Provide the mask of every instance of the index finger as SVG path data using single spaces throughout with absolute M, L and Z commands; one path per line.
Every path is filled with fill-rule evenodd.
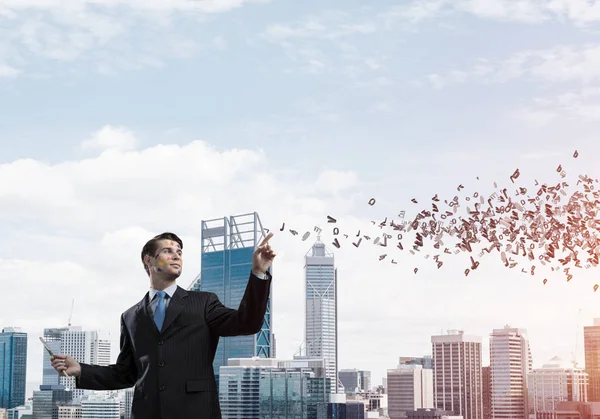
M 270 232 L 260 244 L 259 246 L 263 246 L 263 245 L 267 244 L 270 239 L 274 234 L 273 232 Z

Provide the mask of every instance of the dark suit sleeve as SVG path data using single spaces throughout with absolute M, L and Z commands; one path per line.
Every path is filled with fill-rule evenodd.
M 214 333 L 221 337 L 230 336 L 251 335 L 259 332 L 262 326 L 267 306 L 272 278 L 271 274 L 267 271 L 267 280 L 260 279 L 251 273 L 244 295 L 237 310 L 225 307 L 214 293 L 209 293 L 208 299 L 205 311 L 205 318 L 208 325 Z
M 99 390 L 113 390 L 133 387 L 136 382 L 136 368 L 133 354 L 131 341 L 126 328 L 123 315 L 122 314 L 121 320 L 120 344 L 121 348 L 116 363 L 108 366 L 102 366 L 86 364 L 81 363 L 81 375 L 76 380 L 76 387 L 80 389 Z

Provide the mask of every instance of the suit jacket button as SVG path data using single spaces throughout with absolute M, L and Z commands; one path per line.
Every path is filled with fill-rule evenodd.
M 165 365 L 164 362 L 160 362 L 158 365 L 159 367 L 163 367 Z
M 166 390 L 165 389 L 165 386 L 163 385 L 164 386 L 160 386 L 159 390 L 162 391 Z

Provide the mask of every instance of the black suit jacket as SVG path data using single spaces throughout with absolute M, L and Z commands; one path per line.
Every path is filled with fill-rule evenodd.
M 81 364 L 81 374 L 76 381 L 77 389 L 108 390 L 129 388 L 135 386 L 132 408 L 132 419 L 221 419 L 218 393 L 212 364 L 220 336 L 252 335 L 260 331 L 266 310 L 272 277 L 268 272 L 268 279 L 262 280 L 251 273 L 244 295 L 238 310 L 225 307 L 214 293 L 191 291 L 178 287 L 167 307 L 165 320 L 161 332 L 156 328 L 149 305 L 149 293 L 138 303 L 123 313 L 121 319 L 120 351 L 116 364 L 104 366 Z

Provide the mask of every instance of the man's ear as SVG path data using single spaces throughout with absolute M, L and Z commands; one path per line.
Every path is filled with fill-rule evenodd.
M 149 255 L 145 255 L 144 258 L 144 262 L 147 268 L 150 269 L 151 267 L 151 257 Z

